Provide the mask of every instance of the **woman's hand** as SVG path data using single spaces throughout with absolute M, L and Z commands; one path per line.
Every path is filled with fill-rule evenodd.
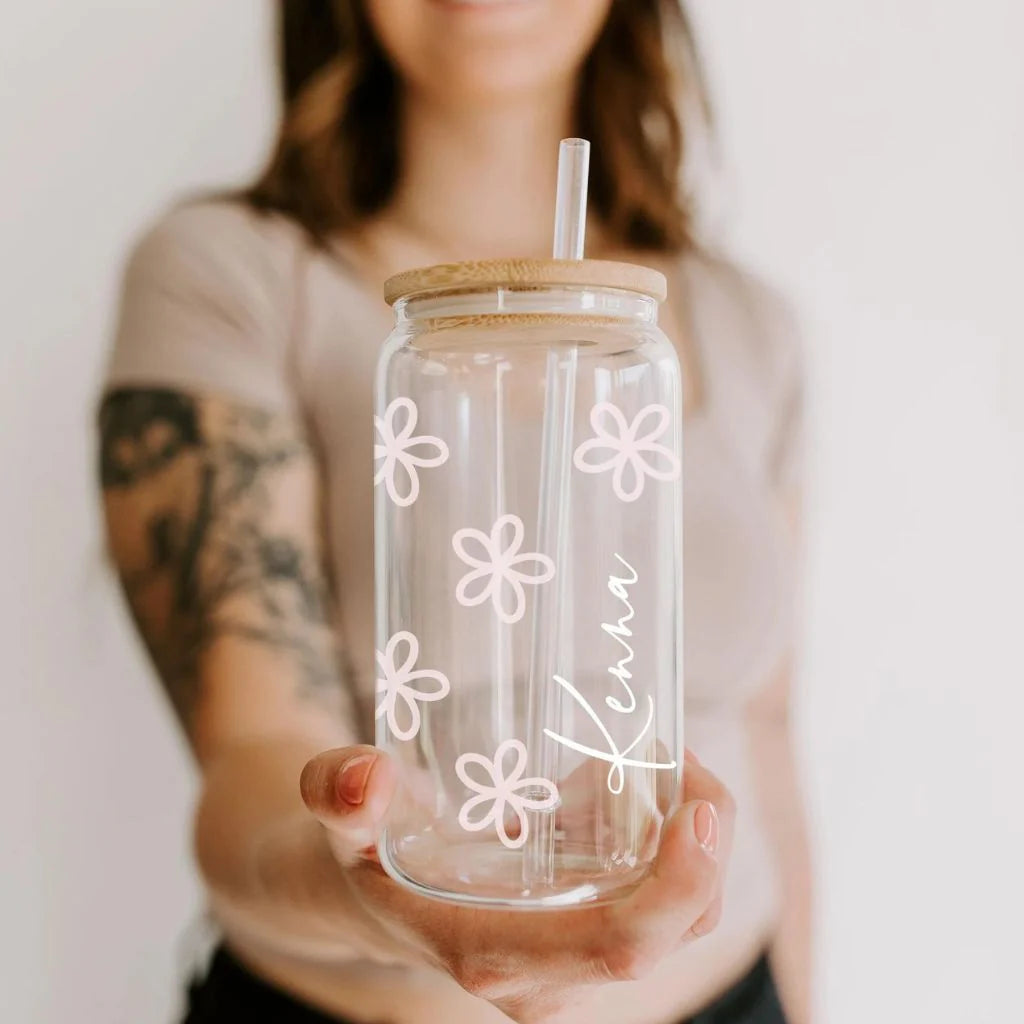
M 300 786 L 306 805 L 324 826 L 332 849 L 358 899 L 396 939 L 450 974 L 464 989 L 496 1006 L 512 1019 L 527 1024 L 544 1021 L 578 1000 L 595 983 L 639 979 L 679 946 L 713 930 L 720 916 L 721 886 L 732 838 L 734 803 L 726 788 L 688 753 L 682 805 L 664 825 L 659 851 L 652 870 L 638 888 L 617 902 L 590 907 L 534 912 L 464 907 L 418 896 L 389 879 L 377 861 L 374 845 L 398 786 L 398 771 L 387 755 L 372 746 L 355 746 L 325 752 L 307 763 Z

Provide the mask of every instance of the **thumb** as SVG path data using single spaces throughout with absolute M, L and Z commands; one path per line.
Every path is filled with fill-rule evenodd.
M 374 856 L 373 848 L 397 788 L 398 774 L 395 763 L 382 751 L 370 745 L 357 745 L 327 751 L 310 760 L 303 769 L 300 780 L 300 790 L 306 806 L 328 831 L 335 854 L 345 862 Z
M 713 929 L 715 924 L 713 903 L 720 886 L 721 868 L 718 858 L 719 826 L 716 808 L 707 800 L 693 800 L 680 807 L 667 822 L 663 830 L 659 852 L 649 874 L 633 892 L 611 906 L 609 915 L 618 936 L 617 961 L 612 968 L 613 976 L 625 979 L 637 977 L 678 947 L 685 940 Z

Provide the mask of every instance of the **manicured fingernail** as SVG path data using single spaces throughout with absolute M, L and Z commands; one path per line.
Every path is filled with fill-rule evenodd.
M 355 757 L 346 763 L 339 774 L 336 785 L 338 794 L 342 801 L 353 806 L 362 805 L 369 776 L 373 766 L 377 758 L 375 754 L 363 754 Z
M 719 826 L 717 812 L 714 805 L 706 801 L 701 801 L 694 812 L 694 832 L 699 845 L 709 854 L 713 854 L 717 848 L 719 835 Z

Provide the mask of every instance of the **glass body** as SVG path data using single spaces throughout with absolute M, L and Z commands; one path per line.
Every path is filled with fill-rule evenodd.
M 378 846 L 382 865 L 393 878 L 425 894 L 462 902 L 541 907 L 617 898 L 640 882 L 655 856 L 663 821 L 678 799 L 682 766 L 682 418 L 680 369 L 674 348 L 658 327 L 655 299 L 610 287 L 546 286 L 441 293 L 397 301 L 396 326 L 380 357 L 376 386 L 376 742 L 398 762 L 404 782 Z

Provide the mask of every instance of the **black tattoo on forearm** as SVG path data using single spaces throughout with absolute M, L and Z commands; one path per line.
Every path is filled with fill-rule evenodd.
M 221 401 L 199 400 L 170 390 L 131 390 L 110 392 L 100 408 L 100 472 L 113 531 L 123 530 L 125 537 L 112 536 L 118 567 L 133 613 L 178 714 L 187 728 L 197 695 L 199 658 L 217 638 L 230 636 L 274 650 L 293 666 L 299 692 L 336 703 L 339 696 L 339 669 L 331 613 L 332 601 L 318 545 L 275 523 L 274 478 L 310 467 L 311 451 L 302 436 L 282 418 Z M 126 524 L 113 512 L 118 501 L 132 503 Z

